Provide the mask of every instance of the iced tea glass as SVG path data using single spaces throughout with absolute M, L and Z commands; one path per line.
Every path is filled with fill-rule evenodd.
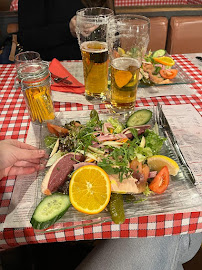
M 134 110 L 135 106 L 138 85 L 139 79 L 139 72 L 142 62 L 142 60 L 147 50 L 148 45 L 149 41 L 150 29 L 150 21 L 148 17 L 136 15 L 124 14 L 122 15 L 117 15 L 110 19 L 109 22 L 107 32 L 107 41 L 109 53 L 111 69 L 111 88 L 110 99 L 112 108 L 116 111 L 129 111 Z
M 85 96 L 88 101 L 94 104 L 103 103 L 106 99 L 108 88 L 108 49 L 106 40 L 107 30 L 107 25 L 109 20 L 113 15 L 113 10 L 108 8 L 96 7 L 94 8 L 85 8 L 77 11 L 76 16 L 76 32 L 82 56 L 83 68 L 84 74 L 85 92 Z

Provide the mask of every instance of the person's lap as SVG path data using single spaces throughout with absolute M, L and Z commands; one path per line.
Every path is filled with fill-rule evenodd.
M 183 270 L 182 264 L 193 258 L 199 249 L 202 241 L 202 233 L 198 234 L 190 234 L 171 236 L 148 238 L 113 239 L 109 240 L 101 240 L 79 266 L 76 270 L 87 269 L 89 270 L 94 269 L 99 270 L 103 269 L 110 270 L 114 269 L 119 270 L 126 270 L 130 269 L 141 270 Z

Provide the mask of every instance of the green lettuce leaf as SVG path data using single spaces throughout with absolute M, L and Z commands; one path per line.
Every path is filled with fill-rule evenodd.
M 144 134 L 145 136 L 146 143 L 146 147 L 149 147 L 152 151 L 153 155 L 155 155 L 159 153 L 162 147 L 164 142 L 167 139 L 163 137 L 162 137 L 157 134 L 152 130 L 148 130 L 150 129 L 146 130 Z
M 58 138 L 57 137 L 48 135 L 48 137 L 47 135 L 44 139 L 45 146 L 50 149 L 53 149 Z

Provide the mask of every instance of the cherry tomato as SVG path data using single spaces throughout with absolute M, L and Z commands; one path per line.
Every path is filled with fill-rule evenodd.
M 50 133 L 54 134 L 58 137 L 63 134 L 67 134 L 69 132 L 68 129 L 55 125 L 52 124 L 48 122 L 47 125 L 47 127 Z
M 172 79 L 176 77 L 178 72 L 178 70 L 176 69 L 161 69 L 160 72 L 161 77 L 162 77 L 166 79 Z
M 167 188 L 169 183 L 169 174 L 168 167 L 166 166 L 164 166 L 159 172 L 149 185 L 150 190 L 151 190 L 156 193 L 160 194 L 164 192 Z

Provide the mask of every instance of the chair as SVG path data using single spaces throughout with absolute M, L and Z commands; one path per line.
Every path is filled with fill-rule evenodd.
M 169 20 L 165 17 L 150 17 L 150 41 L 148 46 L 148 50 L 154 51 L 160 49 L 165 49 L 167 37 L 168 21 Z
M 15 51 L 16 53 L 17 42 L 18 22 L 18 12 L 14 11 L 0 11 L 0 45 L 1 61 L 5 62 L 8 57 L 8 61 L 14 61 Z M 12 41 L 12 45 L 8 56 L 7 55 L 7 48 L 8 48 L 6 44 L 8 44 L 7 40 L 10 38 L 8 37 L 10 37 Z
M 3 45 L 6 39 L 9 35 L 14 34 L 18 32 L 18 12 L 14 11 L 0 11 L 0 47 Z
M 183 53 L 197 53 L 202 52 L 202 16 L 183 16 L 181 17 L 171 17 L 170 22 L 168 33 L 167 45 L 166 48 L 168 52 L 168 53 L 172 54 Z

